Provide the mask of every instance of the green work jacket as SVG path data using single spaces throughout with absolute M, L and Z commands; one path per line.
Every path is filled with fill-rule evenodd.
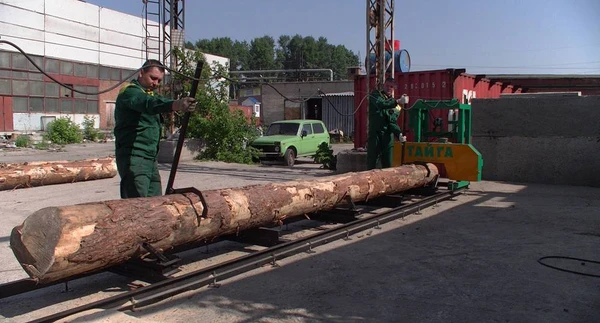
M 116 154 L 119 156 L 138 156 L 151 159 L 154 159 L 158 153 L 158 146 L 160 141 L 162 120 L 160 113 L 172 112 L 172 108 L 173 100 L 161 97 L 141 86 L 137 80 L 133 80 L 131 83 L 121 89 L 117 98 L 115 106 L 115 126 L 114 130 Z
M 393 133 L 398 135 L 402 132 L 396 122 L 399 116 L 399 112 L 396 108 L 397 104 L 396 99 L 389 97 L 386 93 L 376 90 L 371 93 L 369 100 L 369 131 L 375 133 L 380 133 L 384 134 Z

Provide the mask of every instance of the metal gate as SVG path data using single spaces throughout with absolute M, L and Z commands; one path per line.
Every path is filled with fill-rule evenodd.
M 114 128 L 115 124 L 115 119 L 114 115 L 115 107 L 115 102 L 107 102 L 106 101 L 105 106 L 106 124 L 108 129 L 110 129 Z
M 13 124 L 13 114 L 12 101 L 12 97 L 8 97 L 0 96 L 0 132 L 7 132 L 14 131 Z

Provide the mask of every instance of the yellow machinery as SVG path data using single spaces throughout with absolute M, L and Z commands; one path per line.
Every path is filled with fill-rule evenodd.
M 448 188 L 455 189 L 468 186 L 470 181 L 481 181 L 483 162 L 482 156 L 471 143 L 471 105 L 460 104 L 456 99 L 444 101 L 430 101 L 418 100 L 411 108 L 407 110 L 410 128 L 414 130 L 415 138 L 414 142 L 395 142 L 392 163 L 392 168 L 403 164 L 419 162 L 436 164 L 440 173 L 440 177 L 449 179 Z M 442 109 L 448 112 L 448 120 L 446 121 L 442 118 L 436 118 L 432 120 L 430 111 L 434 109 Z

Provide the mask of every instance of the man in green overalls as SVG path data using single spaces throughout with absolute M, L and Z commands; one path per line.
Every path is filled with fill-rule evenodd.
M 149 60 L 144 63 L 137 79 L 121 89 L 117 98 L 115 108 L 115 126 L 114 130 L 117 168 L 121 178 L 120 189 L 121 198 L 145 197 L 162 195 L 161 179 L 158 170 L 157 159 L 158 149 L 161 133 L 162 118 L 160 114 L 175 111 L 192 112 L 195 108 L 196 102 L 194 98 L 187 97 L 177 100 L 168 99 L 156 95 L 154 91 L 158 88 L 165 74 L 165 69 L 161 62 L 154 60 Z
M 378 159 L 381 159 L 381 168 L 389 168 L 392 164 L 392 158 L 394 143 L 394 135 L 401 137 L 401 130 L 397 123 L 400 111 L 399 104 L 400 99 L 396 100 L 394 97 L 395 84 L 393 80 L 387 80 L 384 84 L 384 91 L 375 90 L 370 94 L 369 101 L 369 122 L 368 133 L 367 156 L 367 169 L 376 169 Z

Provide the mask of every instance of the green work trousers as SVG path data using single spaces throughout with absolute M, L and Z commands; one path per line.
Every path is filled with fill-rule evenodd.
M 380 159 L 382 168 L 388 168 L 392 166 L 392 162 L 394 143 L 393 134 L 391 133 L 379 132 L 369 136 L 368 140 L 367 153 L 367 164 L 369 170 L 376 168 L 378 159 Z
M 119 174 L 121 178 L 120 190 L 121 198 L 130 198 L 143 197 L 158 196 L 162 195 L 161 177 L 158 170 L 158 165 L 156 160 L 137 156 L 117 156 L 116 161 Z

